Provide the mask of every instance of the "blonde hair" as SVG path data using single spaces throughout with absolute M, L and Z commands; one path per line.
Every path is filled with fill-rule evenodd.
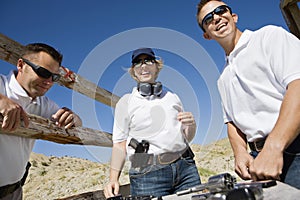
M 163 61 L 160 57 L 160 59 L 155 59 L 155 63 L 158 69 L 157 74 L 156 72 L 155 80 L 156 80 L 160 71 L 163 67 Z M 132 64 L 131 66 L 128 70 L 128 71 L 132 78 L 138 82 L 139 82 L 139 81 L 135 74 L 134 70 L 134 66 Z

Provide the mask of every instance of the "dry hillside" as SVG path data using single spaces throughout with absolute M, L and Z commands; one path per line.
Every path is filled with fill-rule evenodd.
M 32 166 L 24 188 L 24 199 L 29 200 L 50 199 L 61 198 L 83 193 L 102 189 L 103 185 L 108 181 L 109 173 L 109 164 L 101 164 L 78 158 L 68 157 L 48 157 L 40 154 L 32 153 L 30 159 Z M 234 175 L 233 168 L 233 155 L 227 138 L 206 146 L 192 145 L 195 155 L 195 159 L 201 176 L 202 182 L 206 182 L 209 176 L 224 172 L 228 172 Z M 126 165 L 121 176 L 121 183 L 126 185 L 129 181 L 128 176 L 128 165 Z

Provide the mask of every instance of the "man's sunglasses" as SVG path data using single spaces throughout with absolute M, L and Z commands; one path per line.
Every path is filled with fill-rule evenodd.
M 22 58 L 23 61 L 33 69 L 33 70 L 39 77 L 47 79 L 51 77 L 53 82 L 57 82 L 60 78 L 60 75 L 58 74 L 53 73 L 43 67 L 40 66 L 33 63 L 26 59 Z
M 201 27 L 205 33 L 205 31 L 203 27 L 204 23 L 207 25 L 212 22 L 214 18 L 214 14 L 221 15 L 229 11 L 231 15 L 232 13 L 232 12 L 231 8 L 226 5 L 222 5 L 216 8 L 211 12 L 206 15 L 203 19 L 201 23 Z
M 133 62 L 133 66 L 134 68 L 138 68 L 142 66 L 144 64 L 149 65 L 153 65 L 155 62 L 156 61 L 152 58 L 146 58 L 144 59 L 139 59 Z

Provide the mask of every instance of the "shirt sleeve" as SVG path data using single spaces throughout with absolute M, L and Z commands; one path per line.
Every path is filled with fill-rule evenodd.
M 267 42 L 265 43 L 267 51 L 266 55 L 270 57 L 271 66 L 275 76 L 279 83 L 285 88 L 286 88 L 288 84 L 292 81 L 300 78 L 300 58 L 299 54 L 300 50 L 300 41 L 297 37 L 280 27 L 270 26 L 268 28 L 271 29 L 265 33 L 267 33 L 265 38 Z
M 221 99 L 221 103 L 223 115 L 223 121 L 225 124 L 231 121 L 232 121 L 232 120 L 226 110 L 225 105 L 227 105 L 226 92 L 223 84 L 222 79 L 219 79 L 217 83 L 218 89 Z
M 128 103 L 130 95 L 131 94 L 126 94 L 120 99 L 116 105 L 114 116 L 113 132 L 113 136 L 112 137 L 113 143 L 121 142 L 127 140 L 129 133 L 129 128 L 130 120 L 129 116 Z
M 180 99 L 177 94 L 173 93 L 174 96 L 176 100 L 176 106 L 178 107 L 174 108 L 178 110 L 178 112 L 183 112 L 184 110 L 183 105 Z
M 44 96 L 43 95 L 41 102 L 41 115 L 42 117 L 50 119 L 52 116 L 52 115 L 56 113 L 60 108 L 55 102 Z

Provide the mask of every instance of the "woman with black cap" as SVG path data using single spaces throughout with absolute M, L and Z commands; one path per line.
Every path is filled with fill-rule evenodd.
M 137 85 L 130 94 L 125 94 L 116 105 L 113 132 L 113 144 L 110 174 L 110 181 L 104 189 L 104 194 L 108 198 L 119 194 L 119 178 L 127 155 L 131 163 L 131 167 L 129 173 L 130 180 L 131 196 L 150 196 L 157 197 L 176 193 L 178 191 L 190 188 L 201 184 L 197 168 L 193 159 L 194 155 L 190 148 L 188 143 L 194 138 L 196 130 L 196 126 L 194 118 L 191 112 L 184 112 L 182 104 L 178 96 L 171 92 L 164 89 L 161 83 L 156 81 L 159 73 L 163 66 L 162 59 L 155 59 L 155 54 L 151 48 L 141 48 L 134 51 L 132 55 L 132 64 L 129 70 L 130 75 L 137 81 Z

